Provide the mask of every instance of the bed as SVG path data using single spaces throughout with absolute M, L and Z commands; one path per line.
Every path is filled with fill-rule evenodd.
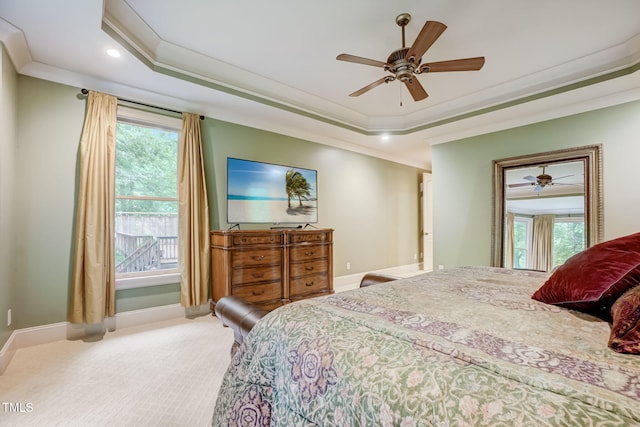
M 448 425 L 471 426 L 627 426 L 640 425 L 640 356 L 615 352 L 607 346 L 611 331 L 610 323 L 593 315 L 530 298 L 550 276 L 546 273 L 486 267 L 459 267 L 285 305 L 261 318 L 234 354 L 220 390 L 211 424 L 215 426 L 437 426 Z

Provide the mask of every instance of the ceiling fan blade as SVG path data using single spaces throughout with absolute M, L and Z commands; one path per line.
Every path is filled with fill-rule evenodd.
M 533 183 L 517 183 L 515 184 L 509 184 L 508 187 L 511 188 L 515 188 L 520 187 L 536 185 Z
M 376 87 L 384 83 L 386 83 L 395 80 L 395 76 L 386 76 L 354 92 L 349 95 L 351 97 L 355 97 L 359 96 Z
M 357 56 L 348 54 L 341 54 L 336 57 L 337 61 L 338 60 L 356 63 L 373 66 L 385 68 L 388 64 L 384 62 L 370 59 Z
M 561 179 L 567 178 L 572 176 L 574 175 L 568 175 L 564 176 L 558 177 L 556 179 L 554 176 L 553 181 L 555 181 Z
M 424 54 L 433 44 L 437 40 L 447 27 L 445 24 L 435 21 L 427 21 L 424 25 L 413 44 L 406 53 L 405 59 L 417 63 Z
M 534 182 L 537 182 L 537 177 L 535 177 L 530 175 L 528 176 L 523 177 L 523 179 Z
M 435 62 L 422 64 L 419 68 L 421 72 L 438 72 L 461 71 L 471 71 L 480 70 L 483 66 L 485 62 L 485 57 L 475 57 L 473 58 L 468 58 Z
M 418 80 L 415 77 L 410 80 L 406 81 L 405 84 L 414 100 L 415 101 L 419 101 L 424 99 L 428 97 L 428 95 L 424 88 Z

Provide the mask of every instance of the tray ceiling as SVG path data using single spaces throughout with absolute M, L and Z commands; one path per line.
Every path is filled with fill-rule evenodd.
M 640 99 L 640 2 L 633 0 L 602 2 L 598 0 L 537 1 L 509 0 L 470 2 L 462 8 L 458 3 L 442 0 L 428 2 L 364 0 L 307 3 L 291 0 L 231 2 L 148 0 L 32 0 L 28 2 L 11 0 L 0 3 L 0 37 L 19 73 L 104 92 L 177 110 L 193 111 L 216 118 L 323 143 L 430 169 L 430 145 L 615 104 Z M 356 98 L 347 95 L 385 75 L 379 68 L 335 60 L 337 54 L 344 53 L 385 61 L 390 52 L 401 47 L 401 30 L 395 23 L 395 16 L 406 11 L 413 17 L 406 29 L 407 46 L 412 43 L 426 20 L 442 21 L 448 27 L 423 57 L 423 62 L 485 55 L 486 62 L 481 71 L 424 74 L 418 78 L 430 96 L 416 103 L 399 81 L 384 84 Z M 121 49 L 122 57 L 114 59 L 104 53 L 109 48 Z

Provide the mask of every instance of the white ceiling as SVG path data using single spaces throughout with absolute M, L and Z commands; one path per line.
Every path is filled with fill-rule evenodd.
M 463 3 L 443 0 L 425 2 L 373 0 L 302 2 L 295 0 L 245 1 L 179 0 L 1 0 L 0 5 L 0 37 L 19 73 L 182 111 L 193 111 L 212 117 L 361 152 L 430 170 L 431 164 L 430 145 L 638 99 L 640 97 L 640 0 L 539 0 L 483 0 Z M 335 60 L 338 54 L 347 53 L 384 62 L 392 51 L 401 47 L 401 31 L 394 18 L 405 11 L 413 17 L 406 30 L 407 45 L 411 45 L 426 20 L 441 21 L 449 27 L 422 58 L 428 62 L 477 56 L 487 58 L 481 71 L 423 74 L 418 78 L 430 96 L 416 103 L 399 81 L 384 84 L 357 98 L 347 95 L 385 75 L 383 69 Z M 124 54 L 116 60 L 106 55 L 105 50 L 116 47 Z M 387 141 L 380 138 L 382 133 L 391 134 Z

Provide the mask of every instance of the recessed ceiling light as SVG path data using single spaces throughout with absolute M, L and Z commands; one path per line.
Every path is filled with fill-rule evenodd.
M 115 58 L 119 58 L 121 55 L 119 51 L 115 49 L 109 49 L 106 51 L 108 55 Z
M 389 140 L 390 136 L 387 134 L 383 134 L 382 133 L 381 138 L 383 141 Z

